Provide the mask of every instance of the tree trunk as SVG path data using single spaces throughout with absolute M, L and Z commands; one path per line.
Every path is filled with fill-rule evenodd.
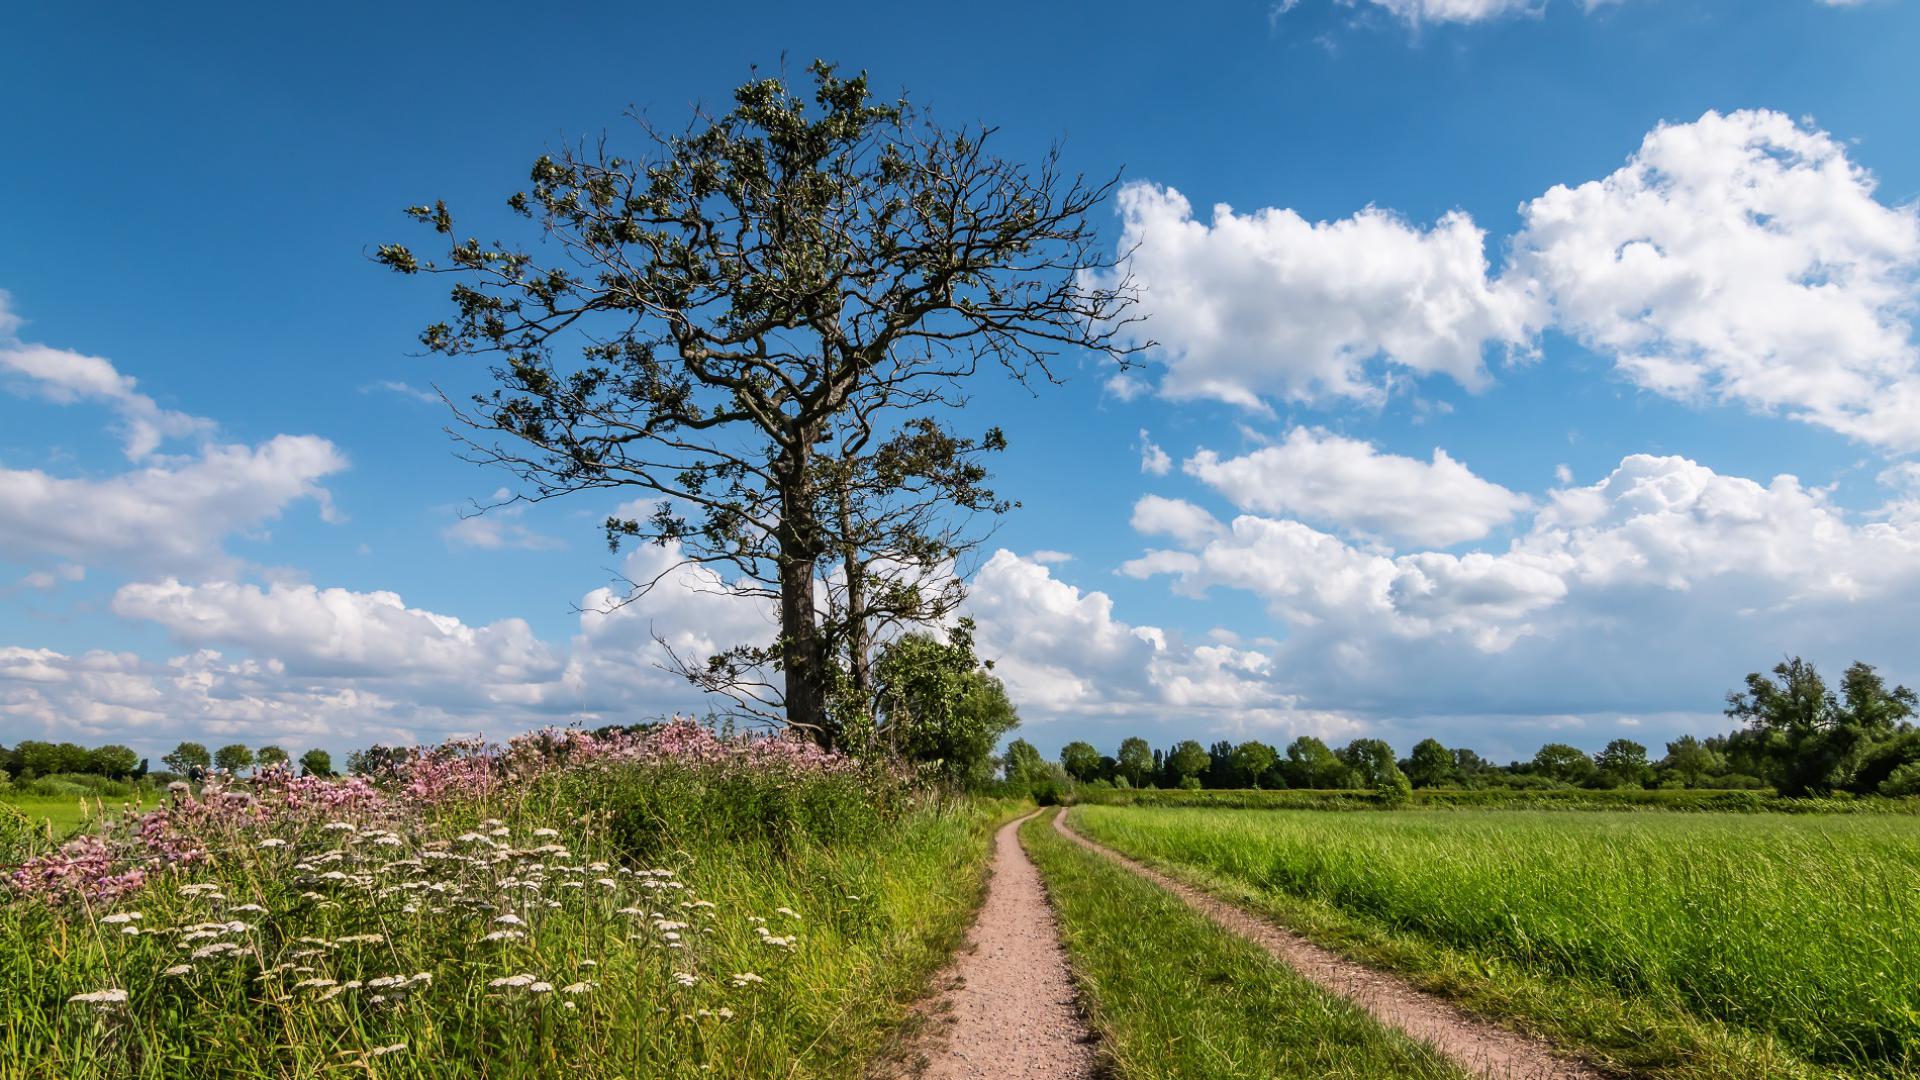
M 822 745 L 831 746 L 833 741 L 826 711 L 826 677 L 821 650 L 814 589 L 814 564 L 817 553 L 817 531 L 813 525 L 813 509 L 808 490 L 810 440 L 799 439 L 781 469 L 780 584 L 781 643 L 785 685 L 785 701 L 788 723 Z
M 850 684 L 857 700 L 869 704 L 871 691 L 870 658 L 871 643 L 866 619 L 864 565 L 861 561 L 856 540 L 852 535 L 851 511 L 846 483 L 843 477 L 839 494 L 839 524 L 843 547 L 843 566 L 845 575 L 847 659 Z

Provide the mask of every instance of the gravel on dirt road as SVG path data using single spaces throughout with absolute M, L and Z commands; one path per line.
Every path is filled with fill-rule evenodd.
M 1096 1057 L 1093 1041 L 1078 1008 L 1066 955 L 1038 873 L 1017 839 L 1017 829 L 1025 817 L 998 830 L 987 897 L 963 950 L 942 982 L 949 986 L 935 1014 L 942 1017 L 919 1052 L 926 1061 L 925 1080 L 1087 1080 L 1094 1075 Z

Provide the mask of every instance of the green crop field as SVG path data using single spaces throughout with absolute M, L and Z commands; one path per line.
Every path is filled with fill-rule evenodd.
M 1073 810 L 1074 827 L 1096 840 L 1255 905 L 1322 940 L 1550 1036 L 1584 1047 L 1597 1059 L 1646 1075 L 1904 1075 L 1920 1067 L 1920 821 L 1904 816 L 1809 816 L 1501 811 L 1328 813 L 1085 806 Z

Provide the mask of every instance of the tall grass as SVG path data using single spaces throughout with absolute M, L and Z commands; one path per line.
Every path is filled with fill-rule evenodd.
M 0 1076 L 19 1077 L 701 1077 L 724 1076 L 855 1077 L 863 1074 L 928 978 L 956 943 L 977 900 L 995 808 L 939 799 L 853 772 L 651 760 L 548 769 L 471 798 L 343 797 L 321 815 L 292 812 L 290 794 L 268 814 L 201 806 L 177 816 L 198 830 L 166 839 L 201 847 L 124 886 L 119 865 L 91 871 L 76 887 L 18 891 L 0 905 Z
M 1170 868 L 1246 885 L 1257 895 L 1324 906 L 1366 927 L 1611 994 L 1762 1033 L 1816 1064 L 1873 1073 L 1920 1068 L 1920 822 L 1901 816 L 1810 817 L 1413 811 L 1359 815 L 1085 807 L 1075 811 L 1075 825 L 1102 842 Z

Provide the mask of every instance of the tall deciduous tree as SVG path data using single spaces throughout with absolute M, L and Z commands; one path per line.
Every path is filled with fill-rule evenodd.
M 944 130 L 905 101 L 875 102 L 864 76 L 846 79 L 816 62 L 809 94 L 777 78 L 756 78 L 736 90 L 732 110 L 669 135 L 641 122 L 639 156 L 612 155 L 603 142 L 541 157 L 511 208 L 538 223 L 556 259 L 545 264 L 520 247 L 460 239 L 444 203 L 409 211 L 452 241 L 444 263 L 425 262 L 402 244 L 380 246 L 375 258 L 398 272 L 454 274 L 453 315 L 422 334 L 430 351 L 493 354 L 494 391 L 456 410 L 473 456 L 516 473 L 526 500 L 611 488 L 648 499 L 648 513 L 605 522 L 610 547 L 632 540 L 669 546 L 687 561 L 716 566 L 739 589 L 778 604 L 780 635 L 682 665 L 697 686 L 731 695 L 745 708 L 836 742 L 833 696 L 844 682 L 863 697 L 871 652 L 889 624 L 924 624 L 951 613 L 962 593 L 954 564 L 978 541 L 967 519 L 1009 507 L 988 489 L 981 458 L 1005 446 L 997 428 L 961 435 L 942 420 L 985 366 L 1022 380 L 1050 379 L 1058 352 L 1091 349 L 1124 360 L 1131 285 L 1087 272 L 1112 267 L 1086 217 L 1111 188 L 1062 173 L 1056 153 L 1029 168 L 989 152 L 991 129 Z M 629 600 L 665 575 L 630 585 Z
M 1210 765 L 1211 757 L 1206 748 L 1194 740 L 1183 740 L 1175 745 L 1166 760 L 1166 768 L 1171 782 L 1178 784 L 1197 778 Z
M 1666 754 L 1659 766 L 1679 779 L 1687 788 L 1697 787 L 1706 776 L 1725 767 L 1724 759 L 1695 736 L 1688 734 L 1666 743 Z
M 1610 741 L 1595 757 L 1595 764 L 1602 780 L 1615 787 L 1630 787 L 1643 785 L 1652 772 L 1646 747 L 1632 740 L 1622 738 Z
M 1351 772 L 1334 752 L 1320 739 L 1310 736 L 1300 736 L 1290 743 L 1286 752 L 1289 785 L 1300 788 L 1329 789 L 1343 788 L 1350 785 Z
M 1120 745 L 1117 761 L 1119 773 L 1133 787 L 1141 787 L 1150 780 L 1155 768 L 1154 754 L 1146 740 L 1139 737 L 1127 737 Z
M 228 772 L 236 772 L 250 767 L 256 762 L 253 750 L 243 744 L 231 744 L 220 748 L 214 753 L 214 762 L 219 768 Z
M 871 730 L 872 741 L 895 757 L 926 766 L 946 780 L 968 787 L 989 779 L 991 753 L 1001 738 L 1020 722 L 1001 682 L 985 670 L 973 651 L 970 620 L 961 619 L 943 641 L 922 632 L 909 633 L 885 645 L 875 666 L 875 698 L 871 709 L 878 723 Z
M 1597 768 L 1592 757 L 1577 747 L 1562 743 L 1551 743 L 1541 746 L 1531 763 L 1533 771 L 1550 779 L 1570 784 L 1586 784 L 1594 778 Z
M 1833 695 L 1813 664 L 1796 656 L 1773 667 L 1772 678 L 1757 672 L 1748 674 L 1744 691 L 1729 692 L 1726 713 L 1750 725 L 1729 740 L 1730 749 L 1752 754 L 1764 763 L 1773 784 L 1785 795 L 1819 794 L 1856 786 L 1857 774 L 1878 746 L 1895 737 L 1920 703 L 1914 692 L 1903 686 L 1889 687 L 1870 664 L 1856 662 L 1843 674 L 1841 695 Z
M 1251 740 L 1240 744 L 1232 752 L 1232 768 L 1235 783 L 1258 789 L 1267 781 L 1278 760 L 1278 753 L 1270 746 L 1257 740 Z
M 1016 739 L 1009 744 L 1004 755 L 1004 769 L 1006 779 L 1013 782 L 1030 782 L 1045 778 L 1048 770 L 1047 762 L 1032 744 L 1023 739 Z
M 1413 747 L 1405 770 L 1412 785 L 1417 788 L 1439 787 L 1456 779 L 1456 759 L 1454 754 L 1436 739 L 1428 738 L 1422 740 Z
M 1072 741 L 1063 746 L 1060 753 L 1060 763 L 1067 774 L 1077 781 L 1089 782 L 1100 777 L 1103 759 L 1096 747 L 1086 741 Z
M 139 757 L 132 749 L 122 745 L 112 744 L 92 749 L 88 756 L 88 771 L 112 778 L 123 778 L 133 775 L 139 767 Z
M 211 767 L 213 763 L 212 756 L 203 744 L 189 741 L 178 744 L 174 750 L 162 757 L 162 761 L 171 771 L 185 775 L 196 769 L 205 769 Z

